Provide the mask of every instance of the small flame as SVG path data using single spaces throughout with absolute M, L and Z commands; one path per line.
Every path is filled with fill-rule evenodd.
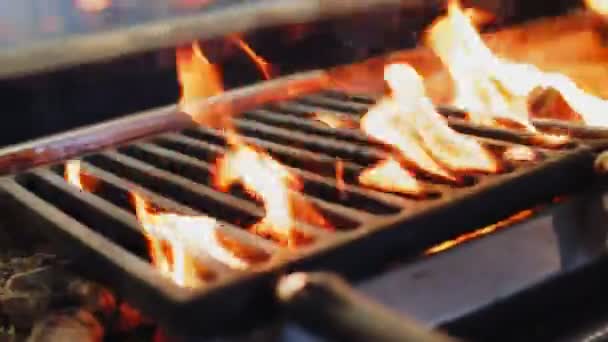
M 474 171 L 489 172 L 495 172 L 499 170 L 499 165 L 490 153 L 475 139 L 456 132 L 449 127 L 446 121 L 434 108 L 430 100 L 426 95 L 423 80 L 411 66 L 403 64 L 390 64 L 385 69 L 385 78 L 392 92 L 390 96 L 383 98 L 365 114 L 361 121 L 361 127 L 369 135 L 398 149 L 401 154 L 406 161 L 418 168 L 435 176 L 450 180 L 458 179 L 452 172 Z
M 265 217 L 253 226 L 251 230 L 260 235 L 267 236 L 291 246 L 295 246 L 302 234 L 295 230 L 296 217 L 304 218 L 308 221 L 323 227 L 328 227 L 327 223 L 311 204 L 300 198 L 295 198 L 289 190 L 298 190 L 301 186 L 299 179 L 292 174 L 281 164 L 265 153 L 257 151 L 253 148 L 239 142 L 231 145 L 231 149 L 218 160 L 215 181 L 217 187 L 225 191 L 234 183 L 241 183 L 250 195 L 263 201 L 266 213 Z
M 149 208 L 149 204 L 138 194 L 132 193 L 136 210 L 137 217 L 145 232 L 149 242 L 150 252 L 153 264 L 164 274 L 181 286 L 188 287 L 196 287 L 201 285 L 201 266 L 197 264 L 195 254 L 200 251 L 204 251 L 217 260 L 234 269 L 246 269 L 250 267 L 249 263 L 238 257 L 224 247 L 219 234 L 216 220 L 206 216 L 189 216 L 172 213 L 155 213 Z
M 511 226 L 516 223 L 520 222 L 530 217 L 535 212 L 531 208 L 517 213 L 506 219 L 480 229 L 461 235 L 454 239 L 443 242 L 426 250 L 425 255 L 430 255 L 439 253 L 445 251 L 465 242 L 476 239 L 494 232 L 497 230 Z
M 585 3 L 588 8 L 597 13 L 603 15 L 608 15 L 608 0 L 585 0 Z
M 529 162 L 537 160 L 539 156 L 531 147 L 523 145 L 518 145 L 514 146 L 511 146 L 506 149 L 503 154 L 503 158 L 506 160 L 524 162 Z
M 393 158 L 388 158 L 374 166 L 363 171 L 359 176 L 359 182 L 364 185 L 385 191 L 416 195 L 422 193 L 423 190 L 418 181 L 407 171 L 402 168 L 398 161 Z
M 344 194 L 345 185 L 344 174 L 344 164 L 343 162 L 339 157 L 336 161 L 335 167 L 336 173 L 336 188 L 342 193 L 340 194 Z
M 352 128 L 356 127 L 356 123 L 352 120 L 349 120 L 343 117 L 341 117 L 335 114 L 322 111 L 317 112 L 313 113 L 312 119 L 322 123 L 329 127 L 336 129 L 337 128 Z
M 195 117 L 198 113 L 188 105 L 199 99 L 210 97 L 219 94 L 223 92 L 223 84 L 221 74 L 218 67 L 210 62 L 203 53 L 198 42 L 194 42 L 189 46 L 181 47 L 176 49 L 176 64 L 179 82 L 181 86 L 181 92 L 180 105 L 185 112 Z
M 84 190 L 80 177 L 81 169 L 79 160 L 70 160 L 66 162 L 64 175 L 67 182 L 77 187 L 81 190 Z
M 66 181 L 70 184 L 76 187 L 82 191 L 93 192 L 95 189 L 97 184 L 95 179 L 91 177 L 88 177 L 82 173 L 80 160 L 68 160 L 65 164 L 64 176 Z
M 528 97 L 537 88 L 554 88 L 560 92 L 570 107 L 579 114 L 587 124 L 597 126 L 608 126 L 608 117 L 605 113 L 608 109 L 608 102 L 586 93 L 570 79 L 562 74 L 543 72 L 532 64 L 514 63 L 496 56 L 485 44 L 469 18 L 462 10 L 458 1 L 452 0 L 448 7 L 448 15 L 438 20 L 429 30 L 428 41 L 431 47 L 447 67 L 452 77 L 455 88 L 454 105 L 468 111 L 469 119 L 476 123 L 486 125 L 514 125 L 519 126 L 531 132 L 538 132 L 529 119 Z M 567 141 L 567 137 L 549 137 L 547 142 L 557 144 Z
M 272 65 L 263 58 L 256 53 L 243 39 L 236 35 L 233 35 L 228 38 L 246 53 L 256 65 L 262 74 L 265 80 L 270 80 L 273 76 Z

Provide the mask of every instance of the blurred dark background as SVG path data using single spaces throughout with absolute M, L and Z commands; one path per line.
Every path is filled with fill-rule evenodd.
M 44 74 L 13 79 L 0 80 L 0 91 L 2 102 L 3 119 L 0 132 L 0 146 L 8 145 L 121 116 L 145 109 L 176 102 L 179 94 L 175 71 L 175 52 L 171 49 L 137 55 L 92 65 L 86 65 Z M 304 24 L 280 27 L 248 33 L 242 36 L 258 53 L 271 63 L 278 74 L 288 74 L 298 71 L 353 62 L 390 51 L 415 46 L 421 30 L 443 11 L 442 7 L 429 0 L 430 5 L 419 8 L 405 8 L 400 11 L 373 13 L 312 24 Z M 537 17 L 558 15 L 578 5 L 578 1 L 564 0 L 545 1 L 507 0 L 479 0 L 463 2 L 491 11 L 498 16 L 497 25 L 506 25 Z M 248 57 L 231 43 L 223 39 L 217 39 L 212 41 L 202 42 L 203 49 L 211 61 L 220 65 L 223 72 L 226 88 L 237 87 L 260 80 L 260 74 Z M 0 21 L 0 33 L 3 26 Z

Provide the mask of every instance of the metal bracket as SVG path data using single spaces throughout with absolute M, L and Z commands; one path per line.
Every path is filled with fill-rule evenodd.
M 557 207 L 553 215 L 553 227 L 557 236 L 561 267 L 566 270 L 575 268 L 606 251 L 606 246 L 608 239 L 608 198 L 607 185 L 600 179 L 597 186 L 585 193 L 578 195 L 567 202 Z M 597 174 L 608 174 L 608 152 L 604 152 L 597 157 L 595 164 Z

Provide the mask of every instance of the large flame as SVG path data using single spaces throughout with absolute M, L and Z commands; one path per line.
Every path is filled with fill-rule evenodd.
M 225 155 L 218 159 L 215 181 L 217 187 L 226 191 L 232 184 L 241 183 L 250 195 L 263 201 L 265 210 L 265 217 L 253 226 L 252 230 L 257 234 L 270 237 L 293 247 L 302 236 L 295 228 L 297 218 L 303 218 L 307 221 L 327 228 L 327 223 L 311 204 L 290 194 L 290 190 L 299 190 L 301 186 L 299 179 L 288 171 L 284 166 L 265 153 L 257 151 L 252 147 L 248 146 L 233 139 L 230 149 Z
M 223 84 L 221 74 L 218 67 L 210 62 L 203 53 L 198 42 L 194 42 L 189 46 L 181 47 L 176 50 L 176 64 L 179 82 L 181 86 L 181 93 L 180 104 L 183 110 L 193 116 L 197 114 L 189 105 L 195 101 L 219 94 L 223 91 Z
M 246 269 L 250 267 L 249 263 L 225 247 L 215 219 L 205 216 L 190 216 L 171 213 L 156 213 L 151 210 L 147 202 L 136 193 L 132 193 L 138 220 L 144 229 L 149 242 L 151 258 L 155 266 L 164 274 L 168 276 L 181 286 L 194 287 L 200 285 L 201 281 L 199 271 L 200 266 L 196 262 L 196 255 L 203 251 L 215 259 L 234 269 Z
M 496 172 L 499 168 L 498 163 L 488 151 L 475 139 L 458 133 L 451 129 L 444 118 L 436 112 L 430 100 L 426 95 L 422 78 L 409 65 L 399 64 L 392 64 L 385 67 L 385 78 L 392 92 L 390 96 L 384 97 L 365 114 L 361 121 L 361 128 L 369 135 L 396 148 L 408 163 L 432 175 L 446 179 L 453 180 L 457 178 L 453 172 L 475 171 L 488 172 Z M 376 174 L 389 171 L 394 177 L 394 161 L 378 165 L 384 169 L 374 171 Z M 412 178 L 401 182 L 411 190 L 417 191 L 418 187 Z M 371 179 L 367 173 L 367 178 L 359 180 L 368 184 Z M 410 174 L 402 172 L 403 177 Z
M 597 13 L 603 15 L 608 15 L 608 0 L 585 0 L 585 3 L 588 8 Z
M 447 15 L 436 22 L 429 31 L 428 42 L 434 51 L 448 68 L 454 83 L 454 105 L 467 111 L 471 120 L 477 123 L 487 125 L 505 124 L 522 126 L 529 131 L 537 132 L 529 120 L 528 98 L 532 91 L 539 88 L 548 89 L 552 88 L 558 90 L 571 108 L 581 116 L 585 123 L 595 126 L 608 126 L 608 102 L 587 93 L 580 88 L 570 79 L 563 74 L 544 72 L 532 64 L 514 63 L 494 55 L 485 44 L 469 18 L 460 7 L 458 1 L 450 1 Z M 555 138 L 551 138 L 552 142 L 557 142 Z

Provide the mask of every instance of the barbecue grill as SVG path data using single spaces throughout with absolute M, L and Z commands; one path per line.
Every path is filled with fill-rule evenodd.
M 531 162 L 505 163 L 504 172 L 493 175 L 470 175 L 460 184 L 442 184 L 431 179 L 425 181 L 432 190 L 426 197 L 414 198 L 362 188 L 355 183 L 356 176 L 363 168 L 374 164 L 387 153 L 386 149 L 366 138 L 358 130 L 330 128 L 310 118 L 310 112 L 338 111 L 355 119 L 369 107 L 370 99 L 331 92 L 322 92 L 270 104 L 235 117 L 235 125 L 246 142 L 263 148 L 302 178 L 304 185 L 301 195 L 316 205 L 335 227 L 333 233 L 302 222 L 299 228 L 313 237 L 315 241 L 292 251 L 242 230 L 263 215 L 258 205 L 237 192 L 228 194 L 215 190 L 212 185 L 212 163 L 225 150 L 225 138 L 220 130 L 193 126 L 180 131 L 150 135 L 131 143 L 78 156 L 81 160 L 82 172 L 99 183 L 95 193 L 83 192 L 63 180 L 64 166 L 61 162 L 30 169 L 5 177 L 0 184 L 5 212 L 13 212 L 15 221 L 68 243 L 61 249 L 82 262 L 82 272 L 102 281 L 131 299 L 135 305 L 175 330 L 211 334 L 234 332 L 241 323 L 246 327 L 258 319 L 262 321 L 277 310 L 272 291 L 277 277 L 290 271 L 333 270 L 351 279 L 359 279 L 379 271 L 387 261 L 408 255 L 415 256 L 431 246 L 465 232 L 500 220 L 515 212 L 589 186 L 593 175 L 592 163 L 599 141 L 581 142 L 555 150 L 533 147 L 541 158 Z M 222 233 L 256 250 L 256 266 L 251 271 L 235 272 L 207 257 L 202 262 L 209 269 L 210 279 L 201 290 L 185 290 L 165 279 L 145 259 L 145 243 L 127 196 L 134 189 L 159 207 L 185 214 L 206 214 L 222 220 Z M 345 187 L 339 190 L 335 179 L 337 158 L 343 161 Z M 514 143 L 484 137 L 483 142 L 498 152 Z M 234 322 L 240 314 L 256 318 Z M 351 262 L 355 255 L 360 262 Z
M 415 265 L 439 263 L 448 258 L 470 262 L 476 255 L 463 249 L 433 257 L 420 257 L 432 246 L 505 219 L 518 212 L 553 202 L 545 212 L 571 206 L 560 199 L 598 185 L 593 165 L 598 153 L 608 145 L 608 129 L 539 118 L 533 123 L 542 130 L 571 133 L 573 142 L 559 147 L 540 145 L 535 136 L 520 131 L 479 126 L 465 121 L 462 112 L 446 106 L 439 109 L 453 129 L 477 139 L 501 162 L 497 174 L 462 173 L 457 181 L 441 180 L 423 173 L 416 174 L 426 190 L 422 195 L 405 195 L 381 191 L 357 184 L 358 174 L 392 154 L 390 148 L 372 140 L 356 128 L 333 128 L 316 119 L 315 112 L 356 123 L 379 97 L 379 91 L 354 92 L 334 78 L 349 68 L 303 73 L 235 90 L 199 102 L 200 117 L 192 117 L 170 106 L 0 150 L 0 206 L 11 215 L 0 220 L 3 228 L 22 227 L 24 233 L 45 235 L 58 243 L 58 251 L 70 258 L 79 272 L 108 286 L 150 317 L 177 334 L 204 336 L 228 335 L 258 327 L 285 315 L 320 334 L 340 338 L 397 339 L 415 336 L 420 340 L 448 340 L 444 335 L 430 334 L 420 326 L 364 300 L 335 275 L 313 272 L 330 271 L 353 283 L 383 273 L 393 261 Z M 312 203 L 334 228 L 328 229 L 300 220 L 296 227 L 309 238 L 302 245 L 288 247 L 254 234 L 244 229 L 264 216 L 262 205 L 238 188 L 225 193 L 214 188 L 215 160 L 227 151 L 227 137 L 222 129 L 197 124 L 218 116 L 233 115 L 234 126 L 245 143 L 263 149 L 302 180 L 302 190 L 294 195 Z M 247 252 L 242 256 L 253 265 L 247 270 L 233 270 L 203 252 L 197 256 L 204 269 L 202 288 L 182 288 L 164 276 L 150 263 L 145 235 L 135 215 L 130 195 L 135 191 L 158 208 L 187 215 L 207 215 L 218 219 L 220 233 Z M 606 263 L 600 255 L 603 246 L 594 245 L 593 254 L 578 265 L 561 265 L 569 271 L 494 305 L 479 304 L 470 312 L 431 322 L 459 336 L 493 336 L 476 325 L 494 321 L 532 303 L 549 303 L 548 293 L 559 293 L 570 284 L 597 291 L 591 282 Z M 79 159 L 83 179 L 95 182 L 95 191 L 82 191 L 63 179 L 68 159 Z M 528 147 L 535 155 L 531 160 L 511 161 L 503 153 L 512 147 Z M 27 71 L 8 65 L 0 74 L 16 75 Z M 486 248 L 498 247 L 499 236 L 489 236 Z M 47 66 L 71 64 L 70 60 L 50 59 Z M 385 321 L 386 329 L 376 329 L 368 320 Z M 537 283 L 539 278 L 523 278 L 521 287 Z M 535 239 L 545 239 L 550 229 L 543 229 Z M 543 271 L 554 266 L 543 264 L 534 266 Z M 382 63 L 399 57 L 379 58 Z M 582 276 L 594 273 L 592 280 Z

